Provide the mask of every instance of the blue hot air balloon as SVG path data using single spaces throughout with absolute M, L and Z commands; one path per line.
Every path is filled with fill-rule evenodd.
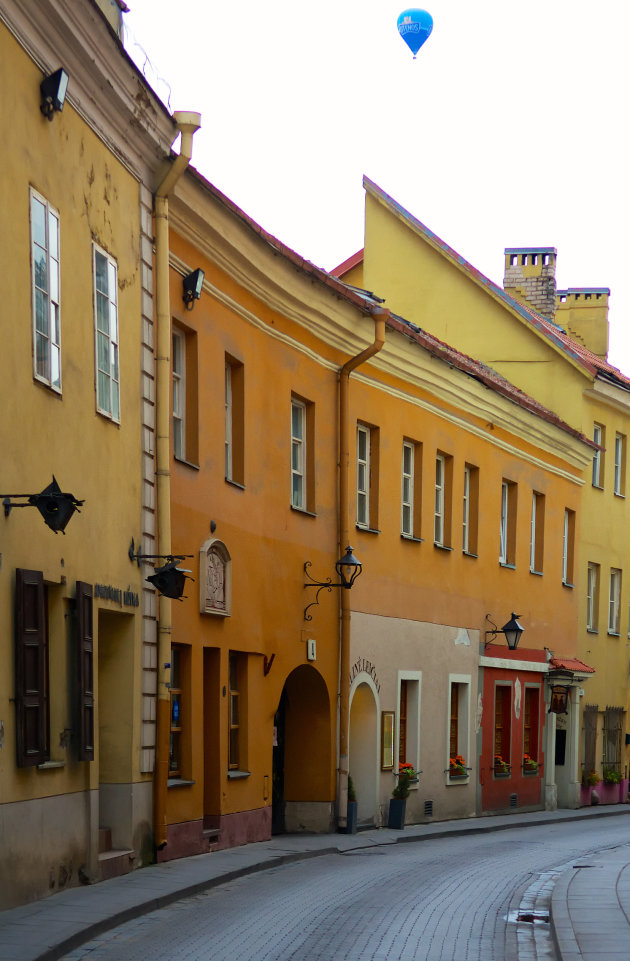
M 399 16 L 397 22 L 398 31 L 400 35 L 412 52 L 415 58 L 417 53 L 422 46 L 431 34 L 433 27 L 433 20 L 431 16 L 427 11 L 421 9 L 413 8 L 403 11 Z

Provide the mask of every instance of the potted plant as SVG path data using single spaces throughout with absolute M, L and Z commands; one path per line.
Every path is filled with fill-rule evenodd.
M 621 783 L 621 772 L 613 768 L 604 768 L 603 773 L 603 779 L 604 783 L 608 785 L 613 785 Z
M 417 773 L 410 763 L 406 762 L 400 764 L 396 783 L 389 803 L 388 820 L 388 827 L 395 829 L 404 829 L 406 809 L 406 800 L 410 792 L 410 784 L 417 782 L 418 778 Z
M 468 772 L 465 759 L 462 755 L 456 755 L 449 758 L 449 778 L 464 778 L 468 776 Z
M 582 780 L 584 786 L 590 787 L 594 787 L 598 785 L 600 781 L 599 775 L 595 771 L 591 771 L 588 773 L 583 775 Z
M 497 753 L 494 757 L 493 770 L 496 777 L 507 777 L 510 773 L 510 764 L 503 760 L 502 756 Z
M 538 769 L 538 762 L 528 754 L 526 752 L 523 756 L 523 770 L 525 774 L 533 774 L 537 773 Z
M 347 802 L 347 812 L 345 833 L 350 834 L 357 833 L 358 817 L 358 804 L 355 790 L 352 778 L 348 773 Z

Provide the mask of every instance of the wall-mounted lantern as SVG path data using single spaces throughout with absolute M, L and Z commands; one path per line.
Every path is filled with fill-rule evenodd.
M 135 550 L 133 537 L 128 553 L 130 560 L 135 561 L 140 565 L 141 560 L 155 560 L 162 559 L 167 562 L 160 567 L 156 567 L 152 575 L 147 576 L 146 580 L 151 583 L 161 595 L 181 601 L 185 587 L 186 579 L 195 580 L 188 576 L 192 571 L 185 569 L 181 569 L 177 565 L 186 558 L 194 555 L 147 555 Z
M 40 84 L 41 102 L 40 109 L 42 113 L 51 123 L 55 112 L 61 112 L 64 104 L 69 77 L 67 73 L 63 68 L 59 69 L 46 77 Z
M 331 578 L 327 578 L 323 583 L 313 579 L 308 570 L 311 566 L 310 560 L 304 563 L 304 571 L 310 582 L 304 584 L 304 587 L 318 587 L 315 600 L 304 609 L 304 619 L 309 622 L 313 617 L 307 613 L 311 606 L 319 605 L 319 595 L 322 589 L 330 590 L 337 588 L 351 589 L 356 580 L 362 571 L 362 565 L 352 553 L 352 547 L 348 546 L 345 555 L 335 563 L 335 569 L 340 580 L 336 583 L 332 582 Z
M 518 621 L 519 614 L 512 612 L 510 620 L 500 629 L 494 624 L 489 615 L 486 615 L 486 620 L 492 624 L 492 629 L 485 632 L 486 639 L 484 647 L 487 647 L 496 638 L 498 634 L 504 634 L 506 638 L 508 648 L 512 651 L 516 649 L 524 630 Z
M 204 271 L 198 268 L 187 275 L 183 277 L 183 299 L 187 310 L 192 310 L 194 305 L 194 301 L 200 299 L 205 276 Z
M 75 511 L 79 510 L 84 501 L 76 499 L 73 494 L 62 492 L 53 474 L 52 482 L 39 494 L 2 494 L 5 518 L 9 516 L 13 508 L 34 506 L 38 509 L 46 524 L 52 531 L 65 533 L 65 528 Z M 24 498 L 26 502 L 14 502 L 11 498 Z

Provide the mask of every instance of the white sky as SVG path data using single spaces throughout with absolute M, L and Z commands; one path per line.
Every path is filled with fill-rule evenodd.
M 491 279 L 502 285 L 505 246 L 554 246 L 558 249 L 557 287 L 610 287 L 610 361 L 630 374 L 630 279 L 626 270 L 626 228 L 630 213 L 628 125 L 630 2 L 620 0 L 420 0 L 434 18 L 434 30 L 415 61 L 395 28 L 405 0 L 317 0 L 308 4 L 285 0 L 127 0 L 128 51 L 137 59 L 148 55 L 147 79 L 165 102 L 173 110 L 194 110 L 202 113 L 202 129 L 194 136 L 193 165 L 267 231 L 314 263 L 329 270 L 363 246 L 364 173 Z

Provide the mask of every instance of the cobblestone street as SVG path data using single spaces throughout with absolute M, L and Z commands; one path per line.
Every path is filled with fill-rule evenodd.
M 547 921 L 517 922 L 518 913 L 535 911 L 543 916 L 557 873 L 585 854 L 614 846 L 625 840 L 616 818 L 580 824 L 570 823 L 512 829 L 490 834 L 436 839 L 424 844 L 382 845 L 282 866 L 234 881 L 119 927 L 67 954 L 64 961 L 225 961 L 252 959 L 259 961 L 487 961 L 533 961 L 555 957 Z

